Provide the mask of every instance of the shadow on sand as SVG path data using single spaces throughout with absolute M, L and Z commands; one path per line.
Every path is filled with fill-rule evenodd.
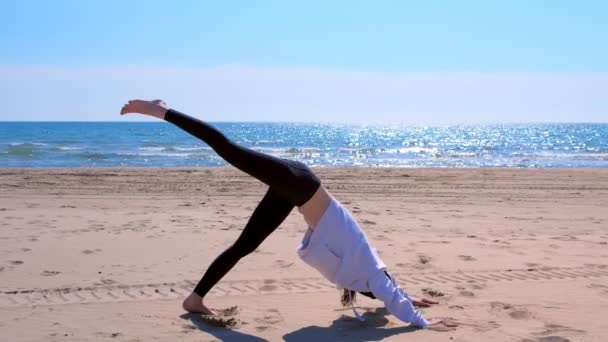
M 343 316 L 333 321 L 330 327 L 308 326 L 282 336 L 286 342 L 305 342 L 312 341 L 316 342 L 335 341 L 351 341 L 355 342 L 374 341 L 380 341 L 388 337 L 399 334 L 414 332 L 417 328 L 410 326 L 404 326 L 400 325 L 393 328 L 387 328 L 389 321 L 385 316 L 389 315 L 388 311 L 384 308 L 377 308 L 373 311 L 367 311 L 362 315 L 365 321 L 361 322 L 352 317 Z
M 242 333 L 237 330 L 225 328 L 220 327 L 211 325 L 202 318 L 200 314 L 187 314 L 189 313 L 180 315 L 180 318 L 190 321 L 194 326 L 200 330 L 205 332 L 213 336 L 221 341 L 232 342 L 232 341 L 239 342 L 269 342 L 268 340 L 252 335 Z
M 343 316 L 333 321 L 329 327 L 311 326 L 305 327 L 284 335 L 283 340 L 289 342 L 301 342 L 350 341 L 358 342 L 369 341 L 380 341 L 388 337 L 399 334 L 412 332 L 418 330 L 414 327 L 410 326 L 399 326 L 392 328 L 387 328 L 389 321 L 385 316 L 389 315 L 388 311 L 384 308 L 378 308 L 365 312 L 363 315 L 365 322 L 361 322 L 354 318 L 346 316 Z M 268 340 L 260 337 L 240 332 L 237 330 L 224 328 L 212 325 L 205 321 L 200 315 L 192 314 L 184 314 L 179 317 L 185 320 L 189 320 L 196 328 L 209 334 L 222 341 L 249 342 L 267 342 Z

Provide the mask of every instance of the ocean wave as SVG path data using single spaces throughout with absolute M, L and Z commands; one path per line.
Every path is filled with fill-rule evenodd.
M 562 159 L 585 160 L 608 160 L 608 153 L 534 153 L 532 154 L 517 154 L 518 157 L 527 158 L 550 159 Z
M 385 152 L 388 153 L 410 154 L 416 154 L 435 155 L 439 153 L 439 151 L 437 148 L 415 147 L 408 147 L 406 148 L 386 149 Z
M 246 142 L 257 144 L 271 144 L 283 141 L 281 140 L 271 140 L 259 139 L 257 140 L 247 140 Z
M 483 153 L 473 152 L 440 152 L 435 155 L 435 157 L 440 158 L 450 158 L 454 159 L 463 158 L 474 158 L 479 157 L 483 155 Z
M 137 149 L 141 150 L 146 151 L 163 151 L 167 148 L 165 147 L 140 147 Z
M 41 144 L 31 143 L 16 143 L 14 144 L 9 144 L 8 148 L 5 153 L 9 156 L 19 157 L 23 157 L 32 158 L 40 156 L 44 152 L 40 148 Z
M 89 152 L 84 152 L 82 153 L 77 154 L 77 157 L 88 160 L 102 160 L 111 159 L 117 155 L 113 153 Z
M 170 158 L 181 158 L 204 159 L 210 160 L 215 159 L 220 159 L 220 157 L 213 153 L 202 153 L 199 151 L 198 153 L 192 152 L 177 152 L 155 151 L 149 151 L 145 152 L 120 152 L 115 154 L 118 156 L 126 156 L 134 158 L 141 157 L 147 157 Z
M 296 154 L 300 154 L 319 153 L 324 152 L 324 151 L 318 148 L 310 147 L 302 147 L 298 148 L 294 147 L 289 147 L 291 148 L 269 148 L 259 149 L 257 150 L 279 153 Z
M 146 151 L 161 152 L 187 151 L 200 151 L 211 150 L 211 148 L 202 146 L 198 147 L 190 147 L 168 146 L 145 146 L 143 147 L 139 147 L 138 150 Z
M 213 150 L 209 147 L 206 147 L 203 146 L 199 147 L 174 147 L 175 150 L 180 151 L 206 151 Z
M 182 157 L 180 158 L 187 157 L 191 157 L 196 155 L 197 154 L 189 153 L 158 153 L 149 152 L 145 153 L 118 153 L 118 155 L 123 156 L 132 156 L 153 157 Z
M 33 142 L 12 142 L 8 144 L 13 147 L 24 146 L 46 146 L 49 145 L 45 143 Z
M 59 146 L 54 148 L 56 150 L 64 151 L 77 150 L 81 150 L 85 148 L 83 147 L 75 147 L 63 146 Z

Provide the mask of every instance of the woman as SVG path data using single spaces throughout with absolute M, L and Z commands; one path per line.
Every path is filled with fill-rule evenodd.
M 414 306 L 429 306 L 437 303 L 426 299 L 418 300 L 412 299 L 386 270 L 386 266 L 371 247 L 366 236 L 348 210 L 328 193 L 317 176 L 305 164 L 268 155 L 237 145 L 209 124 L 171 109 L 162 101 L 132 100 L 122 107 L 121 114 L 140 113 L 170 122 L 205 142 L 228 163 L 268 185 L 269 189 L 254 211 L 238 239 L 214 260 L 193 291 L 183 302 L 183 308 L 190 313 L 214 314 L 204 303 L 203 299 L 213 286 L 243 257 L 254 251 L 283 221 L 296 206 L 309 227 L 298 250 L 299 256 L 308 264 L 315 268 L 326 278 L 344 290 L 342 305 L 352 304 L 355 291 L 383 301 L 389 311 L 400 319 L 420 328 L 445 323 L 442 319 L 425 320 L 421 313 Z

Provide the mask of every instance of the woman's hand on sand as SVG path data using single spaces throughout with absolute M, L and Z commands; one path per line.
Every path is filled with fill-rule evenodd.
M 417 307 L 430 307 L 431 305 L 438 304 L 438 303 L 439 302 L 424 298 L 411 297 L 412 301 L 412 304 Z
M 154 100 L 150 101 L 144 100 L 131 100 L 121 108 L 120 114 L 123 115 L 127 114 L 134 113 L 142 114 L 152 116 L 160 119 L 164 119 L 165 114 L 169 108 L 165 102 L 161 100 Z
M 435 331 L 442 331 L 442 332 L 455 330 L 454 329 L 459 325 L 457 323 L 452 320 L 448 318 L 440 317 L 434 317 L 436 318 L 431 318 L 428 320 L 428 324 L 426 328 L 427 329 Z

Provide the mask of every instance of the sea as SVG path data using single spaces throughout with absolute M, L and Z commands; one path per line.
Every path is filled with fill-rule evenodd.
M 608 123 L 562 123 L 426 126 L 390 125 L 361 125 L 317 123 L 286 123 L 220 122 L 212 124 L 232 140 L 247 147 L 279 157 L 298 160 L 310 166 L 327 167 L 401 167 L 408 168 L 429 167 L 454 168 L 608 168 Z M 0 168 L 128 167 L 218 167 L 226 164 L 209 146 L 167 122 L 0 122 Z

